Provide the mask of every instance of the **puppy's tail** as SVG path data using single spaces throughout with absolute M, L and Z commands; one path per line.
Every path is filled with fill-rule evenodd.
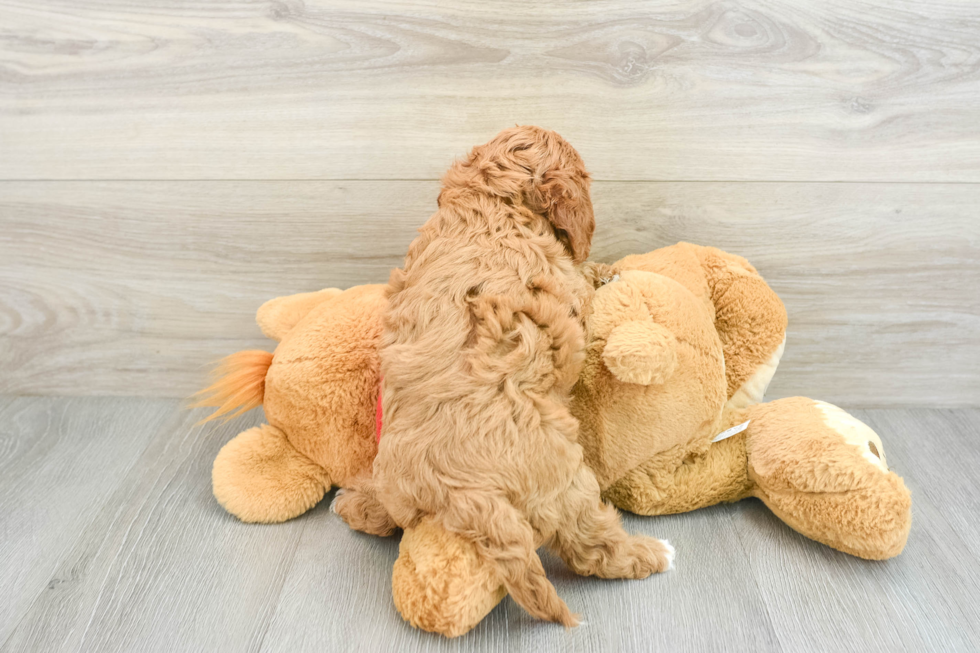
M 273 354 L 262 350 L 246 350 L 232 354 L 221 360 L 212 373 L 213 383 L 208 387 L 194 394 L 195 400 L 189 407 L 213 407 L 218 410 L 200 422 L 203 423 L 223 416 L 226 421 L 263 404 L 266 376 L 273 359 Z
M 535 533 L 527 519 L 510 503 L 501 497 L 483 496 L 466 493 L 456 505 L 455 515 L 442 516 L 447 527 L 459 533 L 473 542 L 481 556 L 495 565 L 502 583 L 515 601 L 534 617 L 572 627 L 578 625 L 578 617 L 571 612 L 546 576 L 540 559 L 536 552 Z

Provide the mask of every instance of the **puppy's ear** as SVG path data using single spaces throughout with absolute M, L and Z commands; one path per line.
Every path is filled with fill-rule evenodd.
M 547 215 L 558 237 L 568 250 L 575 264 L 583 262 L 589 255 L 595 224 L 593 209 L 589 191 L 589 178 L 586 171 L 558 169 L 547 171 L 538 189 Z

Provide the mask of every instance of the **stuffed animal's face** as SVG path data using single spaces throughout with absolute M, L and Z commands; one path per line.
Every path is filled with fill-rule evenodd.
M 595 291 L 589 323 L 586 365 L 573 392 L 573 412 L 580 421 L 579 442 L 583 445 L 588 463 L 605 489 L 625 473 L 657 453 L 674 448 L 686 452 L 707 442 L 714 434 L 727 398 L 723 351 L 710 307 L 678 282 L 659 274 L 629 269 Z

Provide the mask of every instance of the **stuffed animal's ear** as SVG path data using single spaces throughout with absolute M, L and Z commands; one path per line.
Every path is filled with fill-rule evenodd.
M 265 302 L 257 311 L 256 320 L 264 335 L 276 341 L 281 341 L 298 322 L 320 304 L 341 294 L 341 290 L 337 288 L 328 288 L 317 292 L 303 293 L 280 297 Z

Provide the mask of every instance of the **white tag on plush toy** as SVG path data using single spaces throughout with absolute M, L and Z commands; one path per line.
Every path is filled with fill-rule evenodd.
M 751 420 L 745 422 L 730 428 L 722 432 L 713 438 L 711 442 L 717 442 L 726 439 L 744 431 L 748 426 Z

